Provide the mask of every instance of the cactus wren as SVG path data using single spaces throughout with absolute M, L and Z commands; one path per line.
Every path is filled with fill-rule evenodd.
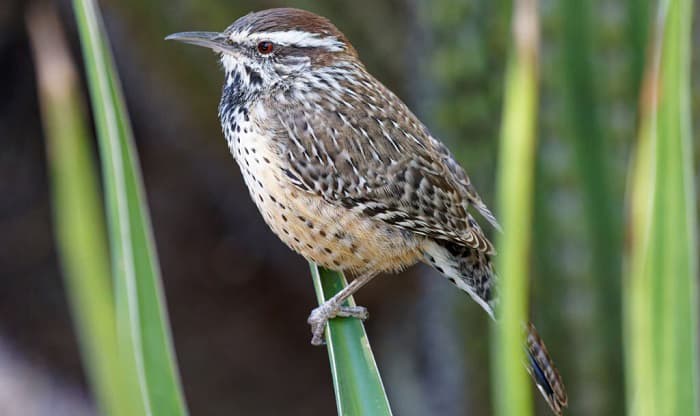
M 353 273 L 356 277 L 341 292 L 311 312 L 308 321 L 312 328 L 312 344 L 321 344 L 327 320 L 338 316 L 367 318 L 365 308 L 343 306 L 343 301 L 381 272 L 396 272 L 423 260 L 468 294 L 493 317 L 495 275 L 491 263 L 494 248 L 468 210 L 469 205 L 497 229 L 498 224 L 451 153 L 438 141 L 397 96 L 367 72 L 350 42 L 329 20 L 306 11 L 284 8 L 251 13 L 237 20 L 223 32 L 189 32 L 173 34 L 167 38 L 210 48 L 219 54 L 226 75 L 218 115 L 230 150 L 239 165 L 250 194 L 271 230 L 287 245 L 301 255 L 325 267 Z M 562 382 L 533 326 L 528 326 L 529 371 L 551 408 L 559 415 L 568 401 Z

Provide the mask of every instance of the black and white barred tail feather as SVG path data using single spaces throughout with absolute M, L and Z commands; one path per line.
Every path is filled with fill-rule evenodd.
M 446 277 L 459 288 L 465 291 L 495 319 L 494 311 L 497 300 L 493 288 L 495 284 L 496 276 L 493 271 L 489 253 L 465 246 L 440 240 L 435 240 L 425 246 L 424 261 L 429 264 Z M 546 347 L 532 324 L 527 324 L 526 329 L 526 348 L 528 355 L 527 369 L 538 389 L 556 415 L 561 415 L 564 408 L 567 404 L 567 396 L 563 382 L 553 362 L 549 356 Z
M 530 374 L 538 389 L 547 402 L 554 413 L 558 415 L 561 415 L 568 402 L 567 394 L 562 380 L 553 362 L 548 353 L 545 345 L 534 327 L 530 322 L 527 327 L 527 349 L 529 362 L 527 367 Z
M 446 277 L 456 286 L 469 294 L 490 316 L 494 319 L 495 298 L 492 291 L 495 280 L 489 253 L 470 247 L 443 240 L 434 240 L 424 245 L 424 261 Z

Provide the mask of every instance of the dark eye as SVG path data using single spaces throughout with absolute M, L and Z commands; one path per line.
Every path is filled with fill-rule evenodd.
M 274 46 L 272 42 L 268 41 L 262 41 L 257 44 L 257 49 L 260 54 L 266 55 L 272 53 L 274 49 Z

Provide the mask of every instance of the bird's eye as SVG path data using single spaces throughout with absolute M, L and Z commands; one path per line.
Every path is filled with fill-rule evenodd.
M 272 53 L 274 49 L 274 46 L 272 42 L 268 41 L 262 41 L 257 44 L 257 49 L 260 54 L 266 55 Z

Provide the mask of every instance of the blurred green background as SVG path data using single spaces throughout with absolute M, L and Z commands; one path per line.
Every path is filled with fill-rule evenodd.
M 222 137 L 216 113 L 222 79 L 215 56 L 208 51 L 163 42 L 165 34 L 189 30 L 220 30 L 248 11 L 281 6 L 302 7 L 330 18 L 352 41 L 369 70 L 408 103 L 425 123 L 454 151 L 490 206 L 493 202 L 505 59 L 508 47 L 510 2 L 482 0 L 296 1 L 107 1 L 100 1 L 124 88 L 142 164 L 185 394 L 192 415 L 317 415 L 333 414 L 335 406 L 325 350 L 310 347 L 306 317 L 315 302 L 306 262 L 283 246 L 267 229 L 251 201 Z M 637 140 L 638 100 L 650 29 L 657 4 L 653 1 L 541 1 L 540 93 L 531 305 L 533 319 L 556 361 L 569 389 L 571 415 L 621 415 L 624 398 L 620 291 L 626 179 L 631 150 Z M 24 18 L 30 0 L 4 0 L 0 13 L 0 281 L 0 415 L 94 415 L 86 387 L 58 266 L 53 236 L 44 148 L 34 74 Z M 400 275 L 378 279 L 356 297 L 373 312 L 366 326 L 396 415 L 490 415 L 488 321 L 478 306 L 427 268 L 416 267 Z M 77 62 L 80 55 L 73 15 L 68 1 L 56 0 Z M 696 52 L 691 73 L 693 114 L 700 114 L 700 90 Z M 691 50 L 700 44 L 700 30 L 694 26 Z M 538 398 L 538 414 L 548 414 Z

